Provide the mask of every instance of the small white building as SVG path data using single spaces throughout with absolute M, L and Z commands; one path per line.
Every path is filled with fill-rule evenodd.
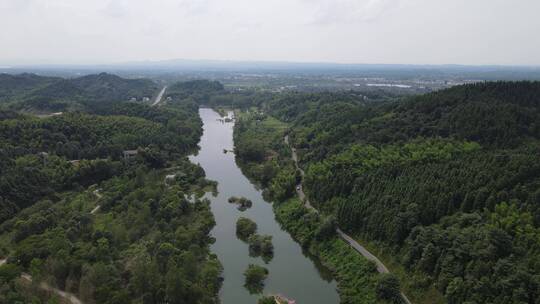
M 137 157 L 138 151 L 136 150 L 127 150 L 123 151 L 123 156 L 125 160 L 129 160 L 135 157 L 136 155 Z

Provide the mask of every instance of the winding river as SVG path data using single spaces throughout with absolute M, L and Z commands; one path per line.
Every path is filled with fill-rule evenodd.
M 212 231 L 212 235 L 216 240 L 211 249 L 218 257 L 224 268 L 224 281 L 220 294 L 221 304 L 255 304 L 260 295 L 251 295 L 244 286 L 244 272 L 249 264 L 264 265 L 269 271 L 269 275 L 265 282 L 264 295 L 281 294 L 301 304 L 339 304 L 339 297 L 336 289 L 337 285 L 325 268 L 318 264 L 316 260 L 303 252 L 301 246 L 293 240 L 289 234 L 281 228 L 275 219 L 271 204 L 264 200 L 261 193 L 242 173 L 236 163 L 233 153 L 223 153 L 223 149 L 232 150 L 234 145 L 233 140 L 233 123 L 221 122 L 219 114 L 210 109 L 202 108 L 198 111 L 204 123 L 204 132 L 199 144 L 201 148 L 197 155 L 190 157 L 191 161 L 200 164 L 205 170 L 207 178 L 218 182 L 218 196 L 207 196 L 211 201 L 211 208 L 217 224 Z M 235 232 L 236 221 L 241 216 L 250 218 L 258 224 L 258 233 L 273 236 L 274 258 L 267 264 L 260 258 L 250 257 L 247 244 L 237 239 Z M 227 202 L 230 196 L 243 196 L 253 201 L 253 207 L 243 212 Z

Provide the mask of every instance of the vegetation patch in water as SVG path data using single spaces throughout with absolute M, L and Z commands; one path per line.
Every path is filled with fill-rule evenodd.
M 275 298 L 272 296 L 264 296 L 258 300 L 257 304 L 276 304 Z
M 236 224 L 236 234 L 239 239 L 247 242 L 250 237 L 256 233 L 257 229 L 257 224 L 251 220 L 247 218 L 243 217 L 239 218 Z
M 243 211 L 244 211 L 252 207 L 252 201 L 244 197 L 239 197 L 233 196 L 228 199 L 228 201 L 229 203 L 238 205 L 237 206 L 238 210 Z
M 245 286 L 250 293 L 254 294 L 261 293 L 264 287 L 264 282 L 267 277 L 269 273 L 266 268 L 255 264 L 250 264 L 247 269 L 244 273 L 245 279 Z
M 261 256 L 267 264 L 273 257 L 274 249 L 272 241 L 272 236 L 266 235 L 262 235 L 252 234 L 248 239 L 250 256 L 256 257 Z

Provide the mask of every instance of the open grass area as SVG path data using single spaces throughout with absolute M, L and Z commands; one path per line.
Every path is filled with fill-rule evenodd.
M 281 132 L 285 131 L 289 126 L 290 125 L 277 119 L 271 116 L 265 116 L 267 117 L 263 120 L 261 122 L 262 127 L 271 129 L 275 129 L 276 131 Z

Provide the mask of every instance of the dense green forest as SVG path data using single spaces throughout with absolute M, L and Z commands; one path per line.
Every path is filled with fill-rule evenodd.
M 56 77 L 39 76 L 34 74 L 22 74 L 18 75 L 0 74 L 0 105 L 7 106 L 17 111 L 40 112 L 75 110 L 86 110 L 100 103 L 127 101 L 133 99 L 140 101 L 145 97 L 150 98 L 155 95 L 158 88 L 155 83 L 147 79 L 125 79 L 115 75 L 104 73 L 91 75 L 68 79 Z
M 60 190 L 65 190 L 80 186 L 86 186 L 108 178 L 123 170 L 120 161 L 125 150 L 139 150 L 137 157 L 153 168 L 162 168 L 166 166 L 167 161 L 183 156 L 195 147 L 201 132 L 201 123 L 193 109 L 149 109 L 145 112 L 158 111 L 165 117 L 160 124 L 159 114 L 154 117 L 145 113 L 131 113 L 149 106 L 140 105 L 136 106 L 126 105 L 125 107 L 132 116 L 118 115 L 92 115 L 84 113 L 68 113 L 58 116 L 46 118 L 36 118 L 28 116 L 0 120 L 0 169 L 5 173 L 0 177 L 1 201 L 2 209 L 0 220 L 4 220 L 21 208 L 26 207 L 37 199 Z M 120 106 L 112 110 L 116 114 L 122 113 Z
M 538 251 L 540 219 L 540 127 L 540 82 L 494 82 L 465 85 L 421 96 L 375 102 L 350 95 L 314 94 L 291 94 L 274 98 L 260 105 L 260 114 L 288 123 L 288 129 L 274 134 L 289 134 L 292 145 L 298 148 L 301 166 L 307 171 L 304 188 L 314 206 L 336 220 L 340 228 L 392 256 L 391 265 L 399 265 L 402 284 L 416 302 L 479 303 L 540 303 L 540 255 Z M 268 129 L 245 131 L 264 122 L 264 116 L 237 123 L 236 133 L 239 162 L 272 193 L 284 188 L 281 196 L 272 195 L 275 200 L 282 201 L 293 195 L 294 175 L 278 136 L 267 141 Z M 433 295 L 433 289 L 443 296 L 439 299 Z
M 245 110 L 254 107 L 260 107 L 279 95 L 272 92 L 259 90 L 252 88 L 237 88 L 233 89 L 225 88 L 219 81 L 199 80 L 190 80 L 192 81 L 180 82 L 169 87 L 166 92 L 167 96 L 186 103 L 194 103 L 201 106 L 216 108 L 220 108 L 241 109 Z
M 221 265 L 209 249 L 214 221 L 207 201 L 199 198 L 213 186 L 199 166 L 191 164 L 186 156 L 195 150 L 203 129 L 197 111 L 199 105 L 238 108 L 234 134 L 236 158 L 245 173 L 264 188 L 265 197 L 275 202 L 276 218 L 304 247 L 335 273 L 342 303 L 384 303 L 400 301 L 395 293 L 401 288 L 416 303 L 540 303 L 540 82 L 501 82 L 470 84 L 420 96 L 402 98 L 354 92 L 320 93 L 271 93 L 254 91 L 230 91 L 215 81 L 195 80 L 169 86 L 166 105 L 158 107 L 126 100 L 154 95 L 160 89 L 149 80 L 126 80 L 106 73 L 70 79 L 24 75 L 0 75 L 0 257 L 7 257 L 7 263 L 0 267 L 0 303 L 55 301 L 39 288 L 40 281 L 75 294 L 87 303 L 216 303 L 220 285 Z M 375 267 L 335 235 L 336 225 L 380 254 L 400 278 L 377 274 Z M 309 210 L 295 198 L 295 187 L 302 178 L 290 158 L 291 152 L 284 140 L 285 135 L 298 152 L 300 165 L 305 171 L 304 190 L 320 214 Z M 65 111 L 62 115 L 40 118 L 27 113 Z M 32 275 L 34 284 L 24 280 L 20 274 Z M 166 182 L 164 176 L 175 176 Z
M 314 213 L 303 207 L 297 199 L 293 199 L 295 186 L 300 180 L 300 175 L 295 171 L 293 163 L 290 158 L 290 152 L 283 140 L 289 125 L 259 111 L 251 110 L 247 112 L 238 112 L 234 132 L 235 150 L 237 162 L 245 174 L 264 188 L 263 194 L 266 199 L 274 202 L 273 207 L 278 221 L 305 249 L 318 258 L 325 267 L 333 271 L 334 276 L 338 282 L 338 289 L 340 296 L 340 303 L 344 304 L 367 303 L 384 303 L 383 299 L 377 299 L 375 291 L 378 278 L 375 265 L 365 259 L 340 239 L 335 233 L 335 221 L 332 217 L 324 216 Z
M 44 291 L 41 284 L 73 293 L 85 303 L 217 303 L 217 294 L 221 285 L 221 264 L 208 248 L 213 241 L 209 234 L 214 225 L 214 219 L 209 207 L 209 201 L 200 198 L 216 186 L 206 179 L 202 168 L 189 162 L 187 155 L 196 150 L 202 131 L 202 123 L 198 115 L 198 105 L 173 98 L 166 106 L 154 107 L 142 103 L 121 102 L 137 92 L 153 95 L 156 86 L 148 80 L 127 81 L 112 75 L 101 74 L 70 80 L 24 75 L 3 77 L 16 84 L 10 92 L 2 91 L 1 100 L 8 100 L 9 109 L 0 111 L 0 255 L 8 261 L 0 267 L 0 303 L 57 303 L 54 294 Z M 61 92 L 66 95 L 49 95 L 51 101 L 74 100 L 85 106 L 78 111 L 42 118 L 15 112 L 16 109 L 25 109 L 27 100 L 18 96 L 38 95 L 47 90 Z M 81 89 L 71 91 L 58 88 L 68 84 Z M 100 86 L 103 77 L 107 79 L 108 90 Z

